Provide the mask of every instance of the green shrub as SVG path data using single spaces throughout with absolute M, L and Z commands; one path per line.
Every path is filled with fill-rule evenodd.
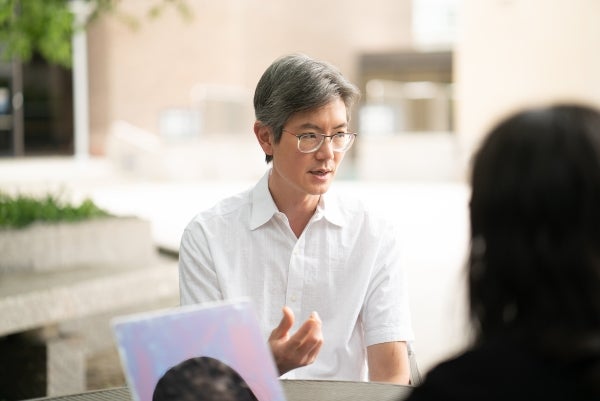
M 84 200 L 80 205 L 74 205 L 60 200 L 58 196 L 50 194 L 40 198 L 21 194 L 13 196 L 0 192 L 0 228 L 22 228 L 34 222 L 57 222 L 62 221 L 71 222 L 94 218 L 105 217 L 111 216 L 108 212 L 95 205 L 92 200 L 88 199 Z

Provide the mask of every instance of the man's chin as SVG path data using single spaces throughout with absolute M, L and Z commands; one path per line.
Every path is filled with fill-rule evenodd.
M 314 195 L 322 195 L 328 191 L 330 187 L 330 183 L 325 183 L 314 187 L 313 191 L 310 192 Z

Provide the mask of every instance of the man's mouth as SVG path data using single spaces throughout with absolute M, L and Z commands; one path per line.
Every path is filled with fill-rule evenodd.
M 323 169 L 320 169 L 316 170 L 311 170 L 310 172 L 311 174 L 319 176 L 323 176 L 328 174 L 332 172 L 332 170 Z

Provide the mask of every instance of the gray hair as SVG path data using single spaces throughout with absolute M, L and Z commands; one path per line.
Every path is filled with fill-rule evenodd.
M 337 68 L 327 62 L 316 60 L 301 54 L 294 54 L 281 57 L 273 62 L 263 74 L 257 85 L 254 96 L 254 106 L 256 119 L 266 126 L 273 128 L 275 144 L 280 141 L 284 125 L 292 115 L 298 112 L 314 109 L 325 105 L 338 97 L 345 103 L 348 121 L 350 117 L 350 108 L 360 96 L 360 90 L 342 75 Z M 266 155 L 267 164 L 272 160 L 272 156 Z

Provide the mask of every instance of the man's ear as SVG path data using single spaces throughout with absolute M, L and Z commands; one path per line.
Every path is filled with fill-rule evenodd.
M 272 156 L 273 152 L 274 136 L 271 128 L 263 124 L 259 121 L 255 121 L 254 126 L 254 132 L 261 147 L 266 155 Z

